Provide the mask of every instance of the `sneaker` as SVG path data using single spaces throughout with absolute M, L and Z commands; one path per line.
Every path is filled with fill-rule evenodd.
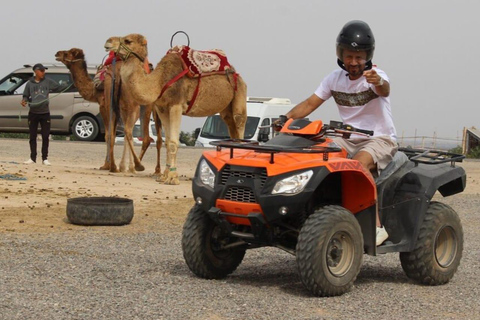
M 34 164 L 35 163 L 32 159 L 28 159 L 28 160 L 22 163 L 29 165 L 30 164 Z
M 51 166 L 51 163 L 46 159 L 45 161 L 44 159 L 42 163 L 44 164 L 42 165 Z
M 382 244 L 388 237 L 388 234 L 384 227 L 377 227 L 376 230 L 376 246 L 378 246 Z

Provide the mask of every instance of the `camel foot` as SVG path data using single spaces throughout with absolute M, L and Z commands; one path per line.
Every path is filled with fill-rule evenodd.
M 156 182 L 164 183 L 166 180 L 166 176 L 162 174 L 158 174 L 156 177 Z
M 110 165 L 109 164 L 105 164 L 98 169 L 100 170 L 110 170 Z
M 180 184 L 177 172 L 175 171 L 170 171 L 166 177 L 164 182 L 165 184 L 174 185 L 178 185 Z
M 115 164 L 114 166 L 110 167 L 110 170 L 108 170 L 112 173 L 118 173 L 119 171 L 119 170 Z
M 139 164 L 140 165 L 136 165 L 135 168 L 136 171 L 140 171 L 140 172 L 145 170 L 145 167 L 143 165 Z

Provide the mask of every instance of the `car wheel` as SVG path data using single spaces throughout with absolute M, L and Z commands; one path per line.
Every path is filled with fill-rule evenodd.
M 423 284 L 432 285 L 439 285 L 447 283 L 454 275 L 460 263 L 463 250 L 463 229 L 459 218 L 456 212 L 450 207 L 445 204 L 438 202 L 431 202 L 426 212 L 424 220 L 420 228 L 419 235 L 413 252 L 404 252 L 400 253 L 400 258 L 402 267 L 408 277 Z
M 239 266 L 243 259 L 246 251 L 245 247 L 232 247 L 228 249 L 222 249 L 223 246 L 234 243 L 236 239 L 223 232 L 198 205 L 196 205 L 190 210 L 183 228 L 182 239 L 182 248 L 184 258 L 188 266 L 193 273 L 202 278 L 209 279 L 219 279 L 224 278 L 235 270 Z
M 67 218 L 72 224 L 83 225 L 122 225 L 129 224 L 133 218 L 134 213 L 133 200 L 125 198 L 109 197 L 80 197 L 78 198 L 72 198 L 67 200 Z
M 80 116 L 73 122 L 72 127 L 72 133 L 75 139 L 81 141 L 92 141 L 96 139 L 99 133 L 99 127 L 95 119 L 89 116 Z
M 300 231 L 296 248 L 296 258 L 301 280 L 306 287 L 316 296 L 336 296 L 341 295 L 350 290 L 360 270 L 363 259 L 363 237 L 359 223 L 353 214 L 343 207 L 337 206 L 326 206 L 310 215 Z

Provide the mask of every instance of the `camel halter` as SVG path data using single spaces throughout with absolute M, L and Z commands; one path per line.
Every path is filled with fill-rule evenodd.
M 123 61 L 124 59 L 125 61 L 132 55 L 139 59 L 142 63 L 144 62 L 144 58 L 140 57 L 139 54 L 138 54 L 133 51 L 128 47 L 125 45 L 123 41 L 120 41 L 120 43 L 119 48 L 120 48 L 124 49 L 127 53 L 125 57 L 123 57 Z
M 78 59 L 72 59 L 74 60 L 70 59 L 65 59 L 66 62 L 68 62 L 72 63 L 80 61 L 84 61 L 84 59 L 80 58 Z

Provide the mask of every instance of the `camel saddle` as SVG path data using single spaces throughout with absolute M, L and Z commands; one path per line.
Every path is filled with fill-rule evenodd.
M 195 77 L 217 74 L 223 74 L 229 71 L 235 72 L 233 68 L 229 63 L 225 53 L 219 49 L 215 49 L 208 51 L 201 51 L 192 49 L 187 46 L 176 46 L 168 50 L 167 54 L 175 53 L 181 57 L 185 68 L 188 69 L 188 76 Z
M 191 78 L 198 78 L 198 83 L 185 114 L 189 112 L 194 103 L 199 91 L 200 81 L 201 77 L 206 76 L 220 74 L 225 74 L 228 76 L 229 73 L 233 74 L 234 86 L 234 90 L 237 91 L 237 79 L 238 75 L 228 61 L 225 53 L 219 49 L 204 51 L 194 50 L 187 46 L 176 46 L 167 51 L 167 54 L 176 54 L 180 56 L 184 66 L 184 70 L 168 82 L 162 89 L 159 98 L 160 98 L 167 89 L 182 77 L 186 75 Z

